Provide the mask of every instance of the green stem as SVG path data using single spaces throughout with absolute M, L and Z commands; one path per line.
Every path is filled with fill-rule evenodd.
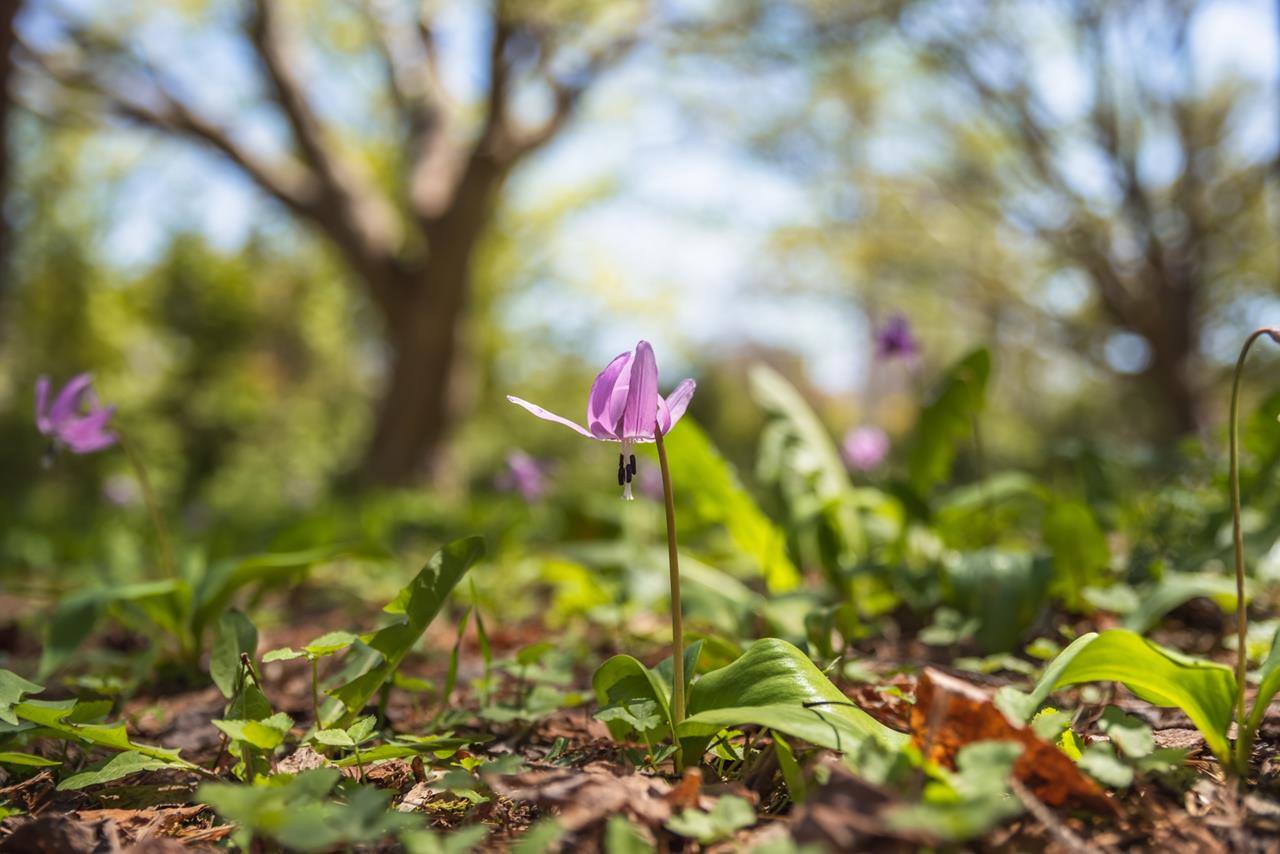
M 113 425 L 119 442 L 136 474 L 152 521 L 160 563 L 167 577 L 173 579 L 177 577 L 169 545 L 167 530 L 146 470 L 141 457 L 132 441 L 118 425 Z
M 313 719 L 316 729 L 321 729 L 320 714 L 320 708 L 318 686 L 318 658 L 312 657 L 311 662 L 311 696 L 313 711 Z
M 1247 611 L 1245 599 L 1245 573 L 1241 510 L 1239 464 L 1239 394 L 1245 361 L 1254 341 L 1265 335 L 1280 344 L 1280 329 L 1263 327 L 1251 333 L 1241 349 L 1234 371 L 1229 416 L 1229 476 L 1233 522 L 1233 537 L 1237 601 L 1237 642 L 1236 679 L 1238 688 L 1236 716 L 1237 722 L 1237 738 L 1235 748 L 1235 764 L 1237 773 L 1243 778 L 1247 774 L 1251 750 L 1252 734 L 1249 730 L 1246 714 L 1247 638 Z
M 675 765 L 677 772 L 683 771 L 683 759 L 677 730 L 685 715 L 685 687 L 683 631 L 678 552 L 673 494 L 667 456 L 660 426 L 655 425 L 655 439 L 662 477 L 665 505 L 671 597 L 673 687 L 672 700 L 672 717 L 675 751 Z

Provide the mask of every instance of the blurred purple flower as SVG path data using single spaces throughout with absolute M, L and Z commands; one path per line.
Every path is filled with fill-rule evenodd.
M 91 453 L 115 445 L 117 436 L 105 428 L 114 411 L 114 407 L 103 407 L 93 390 L 91 375 L 84 373 L 73 378 L 58 393 L 51 406 L 48 401 L 50 386 L 49 377 L 43 376 L 37 380 L 35 392 L 36 402 L 36 425 L 40 433 L 50 437 L 54 449 L 64 446 L 76 454 Z
M 846 461 L 853 469 L 864 472 L 877 468 L 886 458 L 890 448 L 890 441 L 886 433 L 878 427 L 870 426 L 861 426 L 848 432 L 843 439 L 842 449 Z
M 547 479 L 548 469 L 546 464 L 519 450 L 513 450 L 507 456 L 505 470 L 497 477 L 496 484 L 500 490 L 518 492 L 527 502 L 532 503 L 542 500 L 548 489 Z
M 908 320 L 904 315 L 896 314 L 888 319 L 875 335 L 876 359 L 889 360 L 900 358 L 907 359 L 919 354 L 920 344 L 913 334 Z
M 567 426 L 589 439 L 622 442 L 617 474 L 619 485 L 624 487 L 623 498 L 632 500 L 632 482 L 637 470 L 635 455 L 632 450 L 634 443 L 653 442 L 655 426 L 665 435 L 670 431 L 683 415 L 695 391 L 693 379 L 682 380 L 667 398 L 663 400 L 658 391 L 658 371 L 652 347 L 647 341 L 640 341 L 634 352 L 626 352 L 614 358 L 596 378 L 589 393 L 586 428 L 568 419 L 514 396 L 507 395 L 508 400 L 526 409 L 537 417 Z
M 650 467 L 638 473 L 637 479 L 640 494 L 658 503 L 664 500 L 664 490 L 660 470 Z

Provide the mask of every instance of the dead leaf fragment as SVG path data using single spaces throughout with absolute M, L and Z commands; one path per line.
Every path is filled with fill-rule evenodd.
M 1099 786 L 1083 774 L 1072 760 L 1056 747 L 1039 739 L 1029 727 L 1013 725 L 994 705 L 989 695 L 977 686 L 932 668 L 926 668 L 918 680 L 915 705 L 911 714 L 913 740 L 929 760 L 954 769 L 956 754 L 965 746 L 982 740 L 1013 741 L 1024 747 L 1014 766 L 1014 774 L 1040 801 L 1051 806 L 1074 806 L 1114 815 L 1116 807 Z

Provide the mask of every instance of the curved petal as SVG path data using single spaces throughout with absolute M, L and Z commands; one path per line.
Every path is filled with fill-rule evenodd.
M 85 393 L 89 390 L 92 381 L 90 373 L 82 373 L 71 379 L 61 390 L 56 397 L 48 413 L 48 419 L 53 429 L 57 430 L 60 424 L 76 416 L 78 408 Z
M 37 379 L 35 387 L 35 420 L 37 428 L 42 434 L 48 434 L 52 429 L 48 414 L 48 402 L 49 380 L 48 376 L 42 376 Z
M 625 352 L 614 358 L 597 377 L 593 383 L 589 397 L 587 411 L 587 426 L 592 434 L 601 439 L 617 439 L 618 415 L 613 413 L 612 399 L 620 377 L 626 374 L 629 380 L 628 370 L 632 356 L 630 352 Z M 621 412 L 621 401 L 616 409 Z
M 570 428 L 588 438 L 597 438 L 592 433 L 576 423 L 568 419 L 550 412 L 541 407 L 519 398 L 508 395 L 507 400 L 522 407 L 539 418 L 561 424 Z
M 59 426 L 58 436 L 72 452 L 80 454 L 90 453 L 113 445 L 117 439 L 116 435 L 105 428 L 114 411 L 113 407 L 98 409 L 83 417 L 72 418 Z
M 658 410 L 658 372 L 655 358 L 651 345 L 645 341 L 640 341 L 637 345 L 632 365 L 628 392 L 622 416 L 622 439 L 653 438 Z
M 696 382 L 691 379 L 684 379 L 660 405 L 660 424 L 664 435 L 671 430 L 684 414 L 696 389 Z

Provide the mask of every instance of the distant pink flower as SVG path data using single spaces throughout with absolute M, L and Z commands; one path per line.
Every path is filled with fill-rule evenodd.
M 842 448 L 845 461 L 854 469 L 860 471 L 870 471 L 882 464 L 889 453 L 890 441 L 886 433 L 878 427 L 870 426 L 861 426 L 848 432 L 843 439 Z
M 899 358 L 908 359 L 919 354 L 920 346 L 911 329 L 910 322 L 904 315 L 897 314 L 890 317 L 883 326 L 878 329 L 875 336 L 877 359 L 888 360 Z
M 545 496 L 548 488 L 547 480 L 548 468 L 546 464 L 519 450 L 513 450 L 507 456 L 505 469 L 498 477 L 496 483 L 500 490 L 517 492 L 529 503 L 537 502 Z
M 114 411 L 114 407 L 103 407 L 93 390 L 91 375 L 84 373 L 73 378 L 59 391 L 51 406 L 48 401 L 50 386 L 49 377 L 43 376 L 37 380 L 35 392 L 37 429 L 52 440 L 54 448 L 65 447 L 77 454 L 91 453 L 115 445 L 117 436 L 105 428 Z
M 616 441 L 622 444 L 617 473 L 619 485 L 624 487 L 623 498 L 632 500 L 632 481 L 637 471 L 635 455 L 631 452 L 634 444 L 654 441 L 655 426 L 665 435 L 672 429 L 685 412 L 697 386 L 692 379 L 684 379 L 665 400 L 658 393 L 658 370 L 651 344 L 640 340 L 634 352 L 626 352 L 614 358 L 597 377 L 590 390 L 587 406 L 587 428 L 517 397 L 508 395 L 507 399 L 540 418 L 567 426 L 587 438 L 602 441 Z

